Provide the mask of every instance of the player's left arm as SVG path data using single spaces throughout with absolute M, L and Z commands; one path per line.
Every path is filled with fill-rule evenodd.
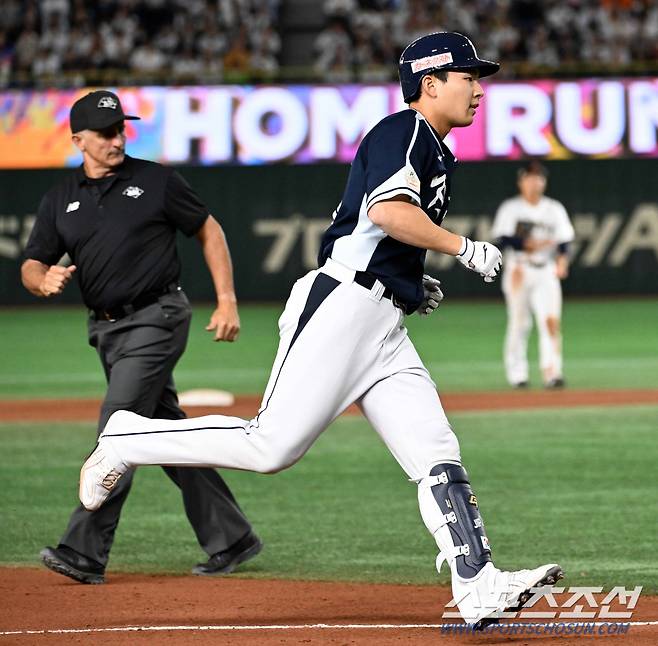
M 563 280 L 567 278 L 569 271 L 569 263 L 570 265 L 568 243 L 561 243 L 557 245 L 556 266 L 556 274 L 559 279 Z
M 555 200 L 554 204 L 557 211 L 556 244 L 557 242 L 556 259 L 556 274 L 559 279 L 563 280 L 567 277 L 569 272 L 570 258 L 569 248 L 570 244 L 575 238 L 575 231 L 564 206 Z
M 423 299 L 416 311 L 422 316 L 428 316 L 436 310 L 444 298 L 444 294 L 440 288 L 441 281 L 426 274 L 424 274 L 422 279 L 423 293 Z
M 207 219 L 196 234 L 202 248 L 205 260 L 212 278 L 217 298 L 217 306 L 213 312 L 206 330 L 215 332 L 214 341 L 237 341 L 240 329 L 240 322 L 234 285 L 232 264 L 227 242 L 222 227 L 212 215 L 208 215 Z

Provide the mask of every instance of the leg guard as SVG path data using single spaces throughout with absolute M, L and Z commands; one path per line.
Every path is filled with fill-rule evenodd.
M 440 550 L 436 564 L 439 571 L 443 562 L 447 560 L 451 570 L 464 579 L 473 579 L 491 559 L 491 552 L 476 498 L 472 491 L 466 470 L 460 465 L 443 463 L 432 468 L 430 475 L 419 481 L 419 504 L 422 517 L 428 529 L 435 539 Z

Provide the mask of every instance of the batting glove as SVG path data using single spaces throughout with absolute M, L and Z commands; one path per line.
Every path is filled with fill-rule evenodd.
M 422 316 L 428 316 L 438 307 L 444 296 L 439 286 L 442 283 L 437 279 L 425 274 L 422 280 L 424 295 L 423 301 L 416 311 Z
M 461 249 L 456 258 L 462 265 L 484 277 L 485 282 L 493 282 L 500 271 L 502 266 L 502 255 L 499 249 L 495 246 L 488 242 L 473 241 L 463 236 Z

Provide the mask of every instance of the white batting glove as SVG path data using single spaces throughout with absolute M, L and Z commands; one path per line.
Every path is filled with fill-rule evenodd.
M 439 286 L 442 283 L 437 279 L 425 274 L 422 280 L 424 295 L 423 301 L 416 311 L 422 316 L 428 316 L 438 307 L 444 296 Z
M 495 246 L 488 242 L 473 241 L 466 237 L 462 237 L 462 246 L 456 258 L 462 265 L 484 277 L 484 282 L 493 282 L 500 271 L 502 266 L 502 255 L 499 249 Z

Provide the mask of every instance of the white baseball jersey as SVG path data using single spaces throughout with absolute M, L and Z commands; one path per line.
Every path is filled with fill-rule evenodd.
M 559 244 L 570 242 L 574 239 L 574 230 L 564 207 L 559 201 L 543 196 L 535 206 L 520 196 L 518 196 L 504 201 L 500 206 L 495 217 L 491 234 L 493 238 L 512 237 L 527 237 L 536 241 L 552 240 L 554 244 L 533 252 L 529 252 L 508 247 L 505 252 L 505 263 L 515 260 L 520 261 L 525 261 L 532 265 L 543 266 L 553 261 Z M 523 236 L 525 230 L 528 236 Z
M 505 260 L 502 287 L 508 309 L 508 321 L 504 352 L 507 380 L 513 385 L 529 381 L 529 370 L 527 353 L 528 339 L 533 314 L 538 328 L 540 365 L 545 383 L 557 378 L 562 378 L 562 360 L 561 337 L 559 331 L 551 331 L 548 320 L 560 321 L 562 298 L 560 283 L 556 273 L 555 259 L 559 245 L 574 240 L 574 231 L 564 206 L 556 200 L 543 196 L 535 206 L 520 196 L 503 201 L 497 212 L 492 229 L 492 237 L 499 239 L 504 248 Z M 552 243 L 533 252 L 526 251 L 521 248 L 523 239 L 530 239 L 537 242 L 548 241 Z

